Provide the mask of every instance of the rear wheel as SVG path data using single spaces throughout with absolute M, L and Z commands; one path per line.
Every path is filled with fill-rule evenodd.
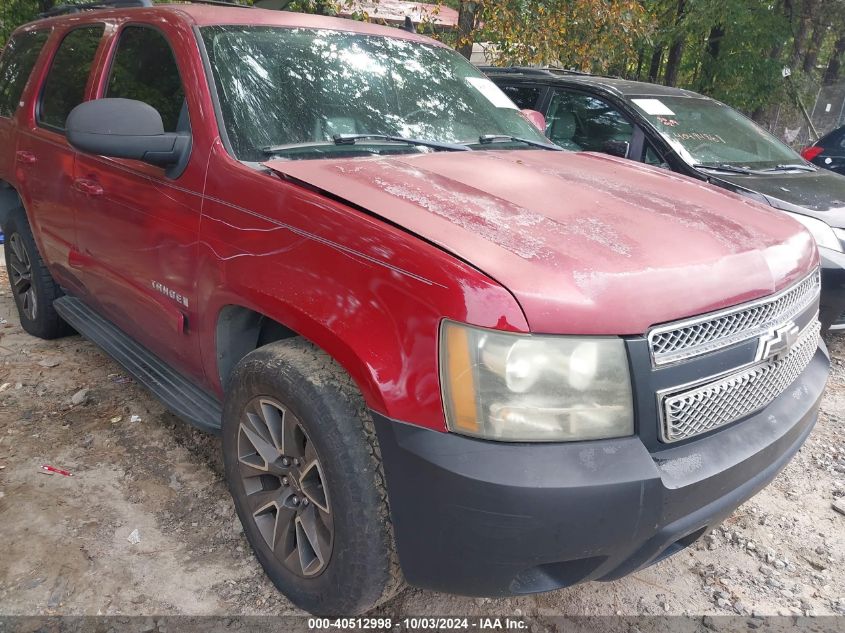
M 392 596 L 403 586 L 395 549 L 378 446 L 371 419 L 362 398 L 346 373 L 330 358 L 303 339 L 290 339 L 265 346 L 247 355 L 234 369 L 224 408 L 223 447 L 227 481 L 247 537 L 257 557 L 274 584 L 298 607 L 319 615 L 361 614 Z
M 39 253 L 23 208 L 17 208 L 9 217 L 4 227 L 6 243 L 5 248 L 5 257 L 11 290 L 17 307 L 21 324 L 24 330 L 30 334 L 45 339 L 52 339 L 69 334 L 72 330 L 59 316 L 53 307 L 53 301 L 62 296 L 61 288 L 56 284 Z

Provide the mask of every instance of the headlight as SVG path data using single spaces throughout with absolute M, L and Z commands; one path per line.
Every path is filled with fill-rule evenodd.
M 441 379 L 447 424 L 452 432 L 504 441 L 572 441 L 626 436 L 633 434 L 633 402 L 626 352 L 622 339 L 605 337 L 539 336 L 507 333 L 468 326 L 446 321 L 442 327 L 440 339 Z
M 789 212 L 785 212 L 791 217 L 805 226 L 813 236 L 818 246 L 842 252 L 842 244 L 834 229 L 824 222 L 815 218 L 799 214 Z

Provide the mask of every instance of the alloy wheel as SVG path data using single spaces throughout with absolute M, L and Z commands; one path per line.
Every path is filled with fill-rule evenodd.
M 36 291 L 32 281 L 32 267 L 31 262 L 20 235 L 16 233 L 9 238 L 8 246 L 9 250 L 10 280 L 12 289 L 18 299 L 22 310 L 28 319 L 35 320 L 37 315 L 38 307 Z
M 320 574 L 328 564 L 333 549 L 334 531 L 329 498 L 322 467 L 315 448 L 298 419 L 283 405 L 269 396 L 252 399 L 243 412 L 238 432 L 238 460 L 239 472 L 249 511 L 258 530 L 273 555 L 288 569 L 299 576 L 312 577 Z

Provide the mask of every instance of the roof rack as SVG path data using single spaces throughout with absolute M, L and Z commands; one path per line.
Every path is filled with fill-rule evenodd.
M 63 15 L 79 13 L 83 11 L 113 8 L 150 7 L 154 6 L 153 0 L 101 0 L 77 4 L 66 4 L 60 5 L 40 14 L 41 18 L 51 17 Z M 177 0 L 177 2 L 182 2 L 220 6 L 236 7 L 243 8 L 252 8 L 252 5 L 241 4 L 235 1 L 219 0 Z M 289 4 L 291 0 L 288 0 L 285 5 Z
M 236 1 L 220 0 L 177 0 L 177 2 L 185 2 L 193 4 L 201 4 L 217 6 L 223 6 L 239 8 L 255 8 L 251 5 L 242 4 Z M 289 2 L 285 3 L 289 5 Z
M 84 11 L 111 8 L 146 7 L 154 6 L 152 0 L 101 0 L 96 2 L 90 2 L 78 4 L 66 4 L 60 5 L 40 14 L 42 18 L 78 13 Z
M 549 76 L 564 75 L 592 76 L 592 73 L 571 69 L 566 69 L 554 66 L 538 67 L 516 66 L 507 67 L 487 66 L 479 66 L 484 72 L 517 73 L 527 75 Z

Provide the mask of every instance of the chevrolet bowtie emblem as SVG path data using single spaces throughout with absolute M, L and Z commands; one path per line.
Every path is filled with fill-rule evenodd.
M 775 361 L 780 359 L 787 355 L 798 339 L 801 332 L 795 323 L 791 321 L 780 327 L 772 329 L 761 337 L 758 345 L 757 358 L 758 361 L 767 360 Z

